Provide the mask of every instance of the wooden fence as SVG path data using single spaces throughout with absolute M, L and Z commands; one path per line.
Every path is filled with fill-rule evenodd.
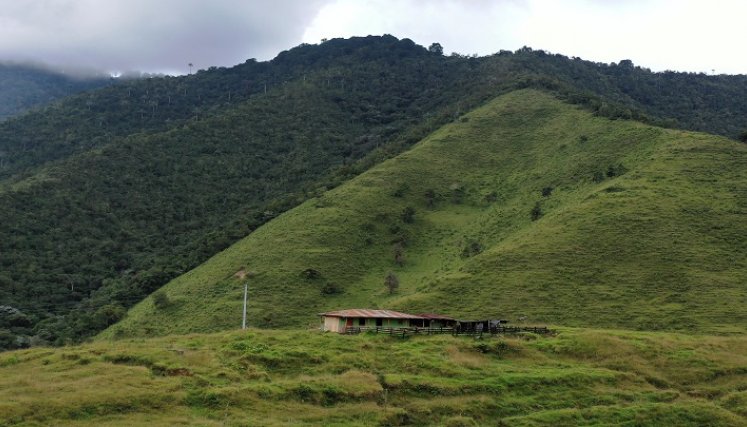
M 487 329 L 471 328 L 473 329 L 461 328 L 421 328 L 415 327 L 401 328 L 367 327 L 347 327 L 344 334 L 358 334 L 366 332 L 385 334 L 404 337 L 411 335 L 427 335 L 450 334 L 455 336 L 462 335 L 466 335 L 482 337 L 484 335 L 515 334 L 527 332 L 544 335 L 550 334 L 553 332 L 546 327 L 540 327 L 532 326 L 528 327 L 520 326 L 498 326 Z

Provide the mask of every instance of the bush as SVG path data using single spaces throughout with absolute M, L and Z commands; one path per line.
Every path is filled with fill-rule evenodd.
M 322 287 L 320 291 L 322 295 L 335 295 L 343 293 L 343 289 L 338 285 L 334 283 L 328 282 Z
M 484 196 L 484 198 L 485 202 L 492 203 L 497 201 L 498 199 L 498 193 L 495 191 L 493 191 Z
M 401 216 L 402 221 L 406 223 L 413 223 L 415 219 L 414 214 L 415 216 L 415 211 L 416 212 L 414 208 L 408 206 L 402 211 Z
M 302 277 L 303 277 L 308 280 L 315 280 L 321 278 L 322 276 L 321 272 L 315 269 L 311 268 L 307 268 L 301 272 Z
M 405 259 L 404 254 L 404 250 L 403 246 L 401 242 L 395 244 L 393 248 L 394 258 L 395 263 L 399 266 L 403 266 Z
M 437 194 L 433 189 L 429 189 L 424 192 L 425 200 L 426 198 L 426 203 L 429 208 L 432 208 L 435 204 L 435 202 L 437 198 Z
M 608 168 L 606 173 L 607 177 L 611 178 L 616 176 L 620 176 L 627 172 L 627 168 L 623 165 L 621 164 L 617 164 L 619 165 L 610 165 Z
M 540 202 L 536 202 L 530 213 L 532 221 L 535 221 L 541 218 L 544 214 L 541 208 Z
M 460 204 L 463 200 L 466 193 L 466 191 L 463 185 L 458 183 L 453 183 L 450 187 L 452 202 L 456 204 Z
M 164 309 L 170 306 L 171 302 L 167 294 L 163 291 L 159 291 L 153 294 L 153 300 L 154 306 L 158 309 Z
M 409 185 L 406 183 L 402 183 L 402 184 L 398 186 L 392 194 L 393 197 L 401 198 L 402 197 L 409 191 Z
M 747 143 L 747 130 L 743 130 L 738 137 L 738 139 L 740 142 Z
M 394 293 L 398 289 L 399 285 L 399 280 L 397 276 L 392 272 L 390 272 L 386 275 L 384 283 L 390 295 Z
M 482 252 L 483 248 L 479 241 L 472 241 L 466 245 L 462 252 L 462 257 L 469 257 L 474 256 Z
M 554 189 L 553 187 L 549 186 L 545 187 L 541 190 L 542 197 L 549 197 L 552 193 Z

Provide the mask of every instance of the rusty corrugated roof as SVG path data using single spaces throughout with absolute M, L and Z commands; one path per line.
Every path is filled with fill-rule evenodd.
M 420 313 L 416 315 L 418 316 L 426 319 L 437 320 L 447 320 L 456 321 L 456 319 L 451 317 L 434 313 Z
M 389 310 L 367 309 L 350 309 L 346 310 L 333 311 L 320 314 L 321 316 L 355 318 L 387 318 L 410 319 L 423 319 L 423 317 L 413 315 Z

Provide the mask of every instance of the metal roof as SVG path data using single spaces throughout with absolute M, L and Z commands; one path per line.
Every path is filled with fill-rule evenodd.
M 366 309 L 350 309 L 346 310 L 333 311 L 319 314 L 322 316 L 333 317 L 358 318 L 386 318 L 409 319 L 423 319 L 424 317 L 388 310 Z
M 456 319 L 451 317 L 434 313 L 420 313 L 416 316 L 421 317 L 426 319 L 437 320 L 447 320 L 456 321 Z

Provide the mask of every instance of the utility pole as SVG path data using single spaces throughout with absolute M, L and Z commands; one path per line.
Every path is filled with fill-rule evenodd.
M 247 305 L 247 300 L 248 284 L 249 283 L 245 282 L 244 291 L 243 309 L 242 326 L 242 330 L 245 330 L 246 328 Z
M 247 312 L 247 307 L 248 285 L 248 279 L 252 274 L 242 267 L 234 276 L 244 282 L 243 306 L 242 319 L 242 330 L 246 330 Z

